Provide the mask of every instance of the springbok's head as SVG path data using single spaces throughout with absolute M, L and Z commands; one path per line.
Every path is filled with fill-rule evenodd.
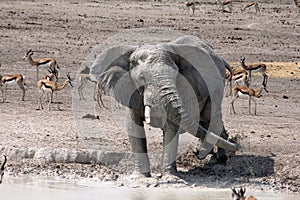
M 233 189 L 232 187 L 232 199 L 235 200 L 243 200 L 244 198 L 243 199 L 245 191 L 242 186 L 240 189 L 234 187 Z
M 246 198 L 245 195 L 246 190 L 245 187 L 240 187 L 240 189 L 234 187 L 232 190 L 232 199 L 235 200 L 243 200 L 247 199 L 252 200 L 258 200 L 253 196 L 251 195 Z
M 48 68 L 48 71 L 49 73 L 54 75 L 57 81 L 58 79 L 58 71 L 54 66 L 53 70 L 52 68 Z
M 242 62 L 246 61 L 245 60 L 245 56 L 242 56 L 240 60 Z
M 31 48 L 30 50 L 26 52 L 25 57 L 24 55 L 23 60 L 26 60 L 28 57 L 33 55 L 34 54 Z
M 0 185 L 2 183 L 2 179 L 4 174 L 5 166 L 5 165 L 7 161 L 7 159 L 5 155 L 4 156 L 4 160 L 1 166 L 0 171 Z

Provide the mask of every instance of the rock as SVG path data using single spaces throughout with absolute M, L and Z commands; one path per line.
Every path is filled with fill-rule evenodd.
M 288 99 L 289 97 L 285 95 L 283 95 L 283 99 Z

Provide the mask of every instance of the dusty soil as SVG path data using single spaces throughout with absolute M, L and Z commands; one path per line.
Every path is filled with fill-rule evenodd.
M 1 129 L 0 154 L 7 154 L 9 160 L 5 177 L 17 177 L 27 174 L 40 177 L 51 176 L 67 179 L 86 178 L 97 181 L 114 181 L 121 186 L 147 187 L 151 186 L 182 187 L 180 186 L 223 188 L 241 185 L 247 185 L 265 190 L 274 190 L 299 192 L 300 184 L 299 128 L 300 120 L 300 97 L 299 92 L 300 72 L 300 22 L 293 3 L 289 1 L 270 1 L 260 3 L 262 15 L 256 16 L 253 10 L 249 13 L 239 13 L 244 2 L 235 2 L 234 13 L 220 13 L 217 4 L 205 3 L 197 7 L 195 17 L 187 16 L 182 4 L 172 1 L 150 2 L 136 1 L 98 1 L 92 0 L 48 1 L 44 0 L 24 1 L 16 1 L 2 0 L 0 4 L 0 35 L 1 39 L 0 52 L 0 74 L 11 74 L 20 73 L 26 76 L 27 89 L 25 101 L 21 101 L 21 91 L 13 86 L 9 87 L 7 101 L 0 104 Z M 124 108 L 115 104 L 114 100 L 107 96 L 103 98 L 107 109 L 98 107 L 92 96 L 92 84 L 88 85 L 89 90 L 84 90 L 87 101 L 79 101 L 77 92 L 78 82 L 74 80 L 75 88 L 68 87 L 59 93 L 58 100 L 61 111 L 53 103 L 51 111 L 36 111 L 37 90 L 36 85 L 36 69 L 21 59 L 29 48 L 35 52 L 34 57 L 56 57 L 60 67 L 60 82 L 64 79 L 67 72 L 71 71 L 74 78 L 81 69 L 88 65 L 86 59 L 93 49 L 107 39 L 118 33 L 135 28 L 148 28 L 151 27 L 165 28 L 201 37 L 210 43 L 218 53 L 234 65 L 238 62 L 242 55 L 246 56 L 246 62 L 266 62 L 270 78 L 268 83 L 269 93 L 264 93 L 257 101 L 257 116 L 248 115 L 248 99 L 241 99 L 236 102 L 237 115 L 230 114 L 228 104 L 231 97 L 224 97 L 223 113 L 225 126 L 231 136 L 236 136 L 242 148 L 225 166 L 210 162 L 209 158 L 199 161 L 194 152 L 198 142 L 183 134 L 178 162 L 179 172 L 177 177 L 143 180 L 135 185 L 125 179 L 132 171 L 132 159 L 130 155 L 130 149 L 124 128 Z M 161 149 L 161 133 L 157 130 L 147 127 L 148 140 L 153 174 L 159 173 L 159 153 Z M 258 87 L 262 76 L 256 75 L 252 87 Z M 45 74 L 46 68 L 39 72 Z M 96 114 L 100 119 L 92 118 Z M 143 19 L 144 23 L 138 22 Z

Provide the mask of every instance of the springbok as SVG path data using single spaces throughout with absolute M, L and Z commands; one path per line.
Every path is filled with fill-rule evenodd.
M 226 12 L 226 10 L 224 8 L 225 5 L 227 5 L 229 9 L 230 14 L 232 11 L 232 0 L 216 0 L 217 3 L 221 6 L 222 12 Z
M 262 86 L 263 85 L 266 87 L 264 88 L 266 92 L 268 92 L 266 88 L 267 87 L 267 83 L 268 75 L 266 72 L 266 68 L 267 68 L 265 64 L 247 64 L 246 66 L 245 61 L 245 57 L 243 57 L 245 56 L 241 57 L 241 61 L 240 62 L 242 67 L 247 71 L 248 71 L 249 77 L 249 86 L 251 83 L 251 72 L 258 72 L 262 74 L 263 78 Z
M 88 82 L 92 83 L 94 86 L 94 93 L 93 97 L 95 101 L 96 99 L 96 93 L 97 87 L 96 89 L 97 83 L 97 81 L 92 80 L 90 75 L 88 74 L 80 74 L 79 78 L 79 82 L 80 84 L 78 88 L 79 100 L 85 100 L 85 98 L 83 94 L 83 90 Z
M 93 97 L 95 101 L 96 99 L 100 108 L 101 106 L 101 105 L 105 108 L 104 104 L 102 100 L 102 96 L 104 93 L 104 92 L 101 85 L 96 81 L 92 80 L 90 74 L 80 74 L 79 79 L 80 84 L 78 88 L 79 100 L 85 100 L 83 93 L 83 90 L 88 82 L 93 83 L 94 85 L 94 90 Z
M 241 10 L 241 12 L 245 11 L 246 9 L 252 7 L 252 6 L 255 7 L 255 12 L 256 10 L 255 14 L 261 13 L 260 12 L 260 8 L 259 10 L 258 2 L 250 2 L 248 3 L 244 6 L 243 7 Z
M 253 101 L 255 105 L 254 113 L 256 116 L 256 102 L 253 97 L 257 97 L 257 98 L 261 97 L 262 90 L 266 87 L 263 85 L 262 85 L 256 90 L 255 90 L 252 88 L 251 88 L 244 86 L 235 86 L 232 90 L 233 99 L 232 100 L 230 103 L 231 104 L 231 108 L 234 114 L 236 114 L 234 107 L 234 101 L 238 98 L 243 95 L 245 95 L 249 97 L 249 113 L 251 116 L 251 100 Z
M 196 16 L 195 15 L 196 4 L 199 4 L 199 2 L 195 1 L 187 1 L 186 0 L 185 5 L 187 12 L 188 15 L 190 8 L 192 11 L 192 16 Z
M 38 98 L 38 106 L 36 110 L 44 109 L 43 108 L 42 101 L 42 97 L 45 92 L 48 93 L 50 93 L 50 99 L 48 105 L 48 109 L 50 112 L 50 105 L 53 99 L 53 94 L 56 93 L 57 95 L 57 92 L 65 88 L 68 84 L 72 87 L 73 87 L 69 73 L 67 75 L 67 81 L 66 79 L 63 83 L 59 83 L 52 81 L 41 79 L 43 80 L 38 81 L 37 85 L 39 89 L 40 94 Z M 60 110 L 58 102 L 57 103 L 58 110 Z
M 252 195 L 246 197 L 244 196 L 246 191 L 247 190 L 243 187 L 241 187 L 240 190 L 236 188 L 233 188 L 232 191 L 232 199 L 235 200 L 258 200 Z
M 34 53 L 31 49 L 30 50 L 26 52 L 25 57 L 24 55 L 23 60 L 27 60 L 32 66 L 36 66 L 37 72 L 37 80 L 39 80 L 39 68 L 42 67 L 48 67 L 54 70 L 58 71 L 59 68 L 57 62 L 55 58 L 41 58 L 33 59 L 32 56 Z
M 22 101 L 24 101 L 25 97 L 26 87 L 25 89 L 26 84 L 25 81 L 25 77 L 23 75 L 19 74 L 14 74 L 12 75 L 5 75 L 1 76 L 0 74 L 0 89 L 2 93 L 3 98 L 2 101 L 3 103 L 6 100 L 7 96 L 7 85 L 13 84 L 17 84 L 22 91 L 23 95 L 22 96 Z

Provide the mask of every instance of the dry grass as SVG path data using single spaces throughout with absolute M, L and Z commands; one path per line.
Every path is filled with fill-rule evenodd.
M 300 77 L 300 61 L 298 62 L 265 62 L 263 63 L 267 65 L 267 71 L 268 75 L 272 78 L 294 78 L 299 79 Z M 232 67 L 240 67 L 240 64 L 238 63 L 230 63 Z M 258 63 L 250 63 L 253 64 L 260 64 Z

